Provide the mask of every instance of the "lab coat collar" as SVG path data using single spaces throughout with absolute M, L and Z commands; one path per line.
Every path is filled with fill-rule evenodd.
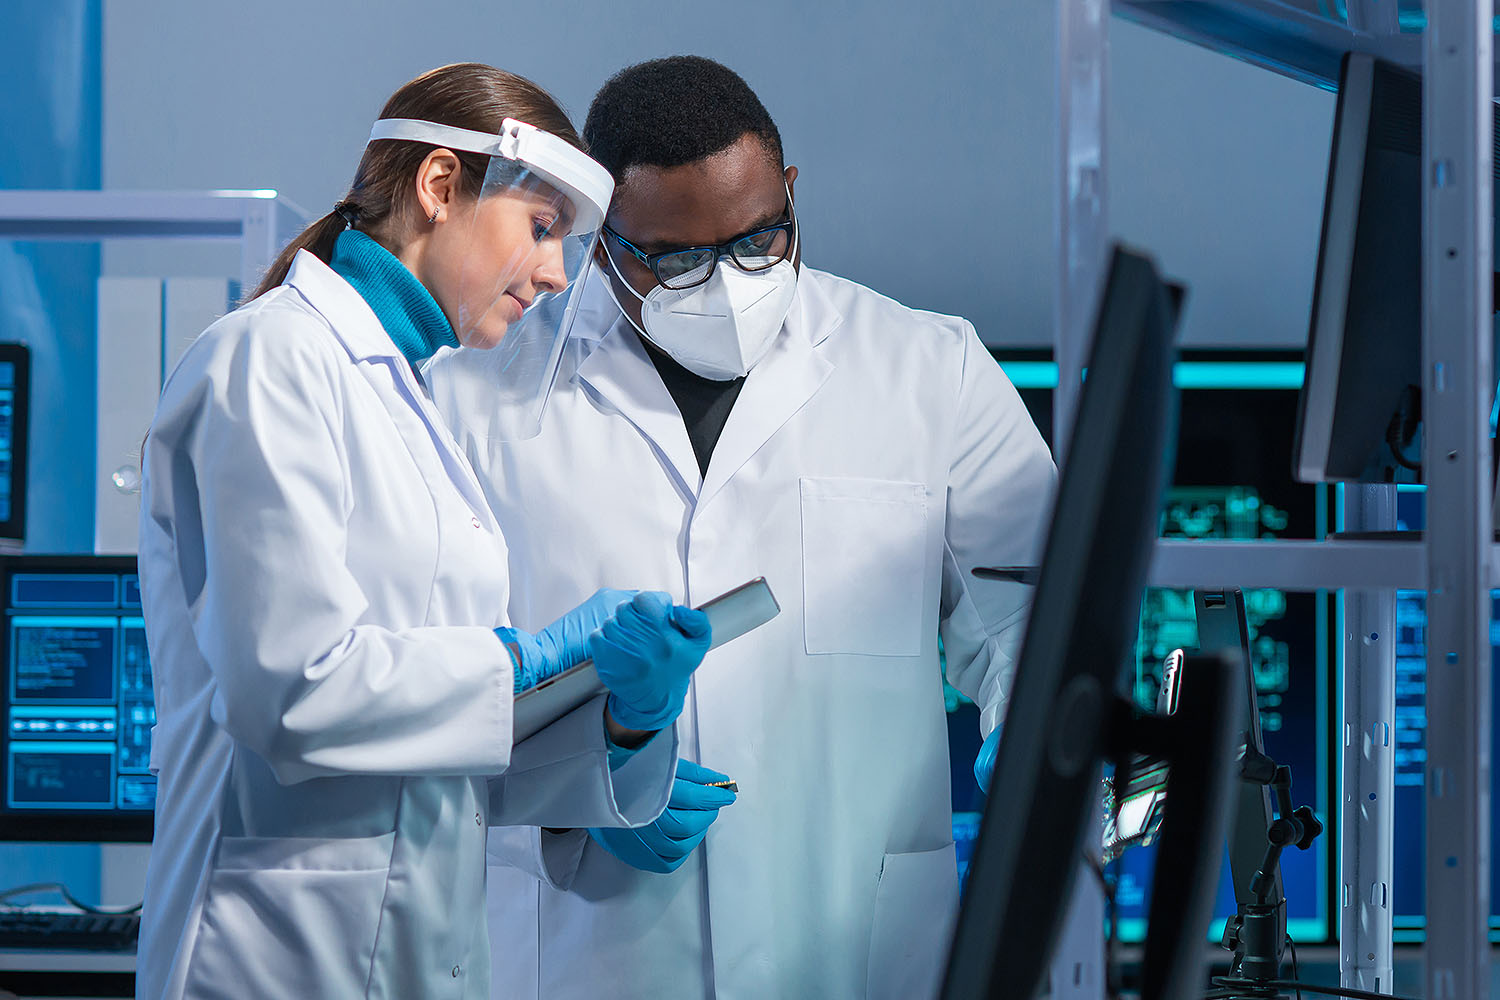
M 695 496 L 701 509 L 788 419 L 804 406 L 828 378 L 834 367 L 817 349 L 841 324 L 842 318 L 818 282 L 818 274 L 804 268 L 788 318 L 767 356 L 750 372 L 713 451 L 706 477 L 702 476 L 681 414 L 634 330 L 600 286 L 587 290 L 572 331 L 588 351 L 573 376 L 590 387 L 632 422 L 651 443 L 688 495 Z
M 799 335 L 813 347 L 819 347 L 842 325 L 843 317 L 823 286 L 824 273 L 803 266 L 800 271 L 796 295 L 784 327 L 794 336 Z
M 585 384 L 628 419 L 652 445 L 665 465 L 672 471 L 680 487 L 687 496 L 697 496 L 702 481 L 695 455 L 681 414 L 630 323 L 615 309 L 615 321 L 607 325 L 590 323 L 584 329 L 591 332 L 602 327 L 603 333 L 577 368 L 574 378 Z
M 397 359 L 405 364 L 404 356 L 386 332 L 371 307 L 355 289 L 320 259 L 306 250 L 298 250 L 284 283 L 293 287 L 328 320 L 334 334 L 356 362 L 387 358 Z
M 492 530 L 496 527 L 494 517 L 467 459 L 458 448 L 404 356 L 385 331 L 374 311 L 356 290 L 319 258 L 305 250 L 298 250 L 285 282 L 294 288 L 325 318 L 332 333 L 343 345 L 357 365 L 372 362 L 389 367 L 407 403 L 424 423 L 428 436 L 436 446 L 448 475 L 482 523 Z
M 812 399 L 834 370 L 834 365 L 819 348 L 843 321 L 813 275 L 804 268 L 798 283 L 798 292 L 782 330 L 768 354 L 750 371 L 714 448 L 698 501 L 701 510 L 782 426 Z

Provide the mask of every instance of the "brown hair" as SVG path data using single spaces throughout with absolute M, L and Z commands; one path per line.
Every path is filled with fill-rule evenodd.
M 379 117 L 417 119 L 497 135 L 505 118 L 515 118 L 557 136 L 580 149 L 586 149 L 563 110 L 547 92 L 523 77 L 479 63 L 457 63 L 428 71 L 399 88 L 383 107 Z M 389 221 L 414 198 L 413 176 L 435 145 L 410 140 L 382 140 L 368 144 L 348 192 L 332 211 L 310 225 L 281 251 L 247 302 L 282 284 L 299 249 L 306 249 L 325 262 L 330 260 L 337 235 L 349 225 L 372 235 L 383 234 L 388 242 L 396 235 L 387 230 Z M 488 156 L 454 150 L 461 164 L 460 183 L 464 195 L 478 198 L 488 167 Z

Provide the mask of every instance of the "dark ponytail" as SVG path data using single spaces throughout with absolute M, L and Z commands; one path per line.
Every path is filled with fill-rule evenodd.
M 480 132 L 498 134 L 505 118 L 514 118 L 551 133 L 580 149 L 586 148 L 562 109 L 547 92 L 523 77 L 479 63 L 459 63 L 432 70 L 403 85 L 384 105 L 379 117 L 420 119 Z M 350 226 L 373 236 L 394 253 L 404 238 L 405 209 L 415 202 L 414 179 L 419 167 L 436 145 L 408 140 L 383 140 L 367 145 L 349 190 L 333 211 L 311 224 L 282 250 L 246 302 L 282 284 L 299 249 L 305 249 L 326 263 L 330 260 L 338 234 Z M 489 165 L 487 156 L 454 150 L 460 162 L 461 191 L 469 197 L 478 198 Z

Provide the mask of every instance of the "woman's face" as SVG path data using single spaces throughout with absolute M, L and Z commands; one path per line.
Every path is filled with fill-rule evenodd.
M 447 316 L 462 346 L 484 349 L 494 348 L 539 293 L 563 291 L 567 285 L 561 234 L 568 230 L 571 220 L 566 200 L 548 188 L 490 193 L 477 201 L 458 201 L 434 227 L 423 253 L 422 281 Z

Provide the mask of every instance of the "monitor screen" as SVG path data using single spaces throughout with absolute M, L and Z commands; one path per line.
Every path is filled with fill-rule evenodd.
M 1297 476 L 1304 481 L 1420 482 L 1422 219 L 1422 82 L 1419 75 L 1361 52 L 1344 56 L 1335 113 L 1308 342 L 1306 386 L 1296 426 L 1294 457 Z M 1497 157 L 1494 192 L 1500 193 L 1500 161 Z M 1500 124 L 1500 105 L 1491 112 Z
M 1326 526 L 1329 487 L 1296 482 L 1291 475 L 1290 450 L 1303 368 L 1297 355 L 1286 351 L 1183 351 L 1173 378 L 1180 390 L 1180 432 L 1175 473 L 1163 507 L 1163 537 L 1236 540 L 1319 537 Z M 1327 825 L 1335 792 L 1337 756 L 1329 758 L 1333 730 L 1329 691 L 1336 691 L 1330 633 L 1334 604 L 1331 594 L 1258 589 L 1245 591 L 1258 704 L 1267 754 L 1292 768 L 1294 801 L 1309 804 Z M 1287 851 L 1282 858 L 1291 937 L 1300 945 L 1332 941 L 1336 831 L 1331 828 L 1306 851 Z M 1198 647 L 1196 618 L 1191 590 L 1147 589 L 1135 652 L 1135 697 L 1142 708 L 1154 707 L 1164 658 L 1172 649 Z M 979 745 L 977 711 L 950 689 L 950 746 L 953 760 L 954 830 L 962 865 L 977 830 L 982 798 L 969 770 Z M 1128 850 L 1115 866 L 1118 927 L 1122 940 L 1139 941 L 1144 936 L 1155 847 Z M 1043 353 L 996 351 L 1039 427 L 1050 427 L 1050 405 L 1057 370 Z M 1216 937 L 1236 908 L 1227 863 L 1223 866 L 1211 937 Z
M 1081 390 L 1067 464 L 1059 480 L 1027 633 L 1019 655 L 989 796 L 968 875 L 974 890 L 965 894 L 953 939 L 942 996 L 1030 995 L 1043 979 L 1085 843 L 1100 836 L 1094 817 L 1110 712 L 1132 638 L 1175 438 L 1176 401 L 1170 374 L 1176 311 L 1151 259 L 1116 246 L 1105 278 L 1090 356 L 1094 370 Z M 1202 950 L 1180 946 L 1200 933 L 1208 915 L 1208 894 L 1182 890 L 1180 912 L 1154 913 L 1144 978 L 1157 972 L 1171 982 Z M 1228 785 L 1203 778 L 1174 756 L 1174 773 L 1186 781 L 1180 792 L 1215 799 Z M 1208 884 L 1193 877 L 1208 861 L 1199 850 L 1181 849 L 1170 856 L 1186 861 L 1183 884 Z M 1164 839 L 1184 838 L 1184 846 L 1206 842 L 1184 818 L 1170 816 Z M 1208 769 L 1222 752 L 1227 775 L 1228 739 L 1213 731 L 1217 744 L 1193 747 Z M 1210 725 L 1229 708 L 1209 698 L 1195 717 Z
M 4 594 L 3 681 L 0 690 L 0 840 L 150 841 L 156 785 L 149 768 L 150 733 L 155 721 L 151 671 L 135 559 L 127 557 L 65 557 L 21 556 L 0 559 L 0 593 Z
M 27 478 L 27 432 L 29 401 L 29 350 L 20 344 L 0 344 L 0 545 L 18 549 L 24 539 Z

